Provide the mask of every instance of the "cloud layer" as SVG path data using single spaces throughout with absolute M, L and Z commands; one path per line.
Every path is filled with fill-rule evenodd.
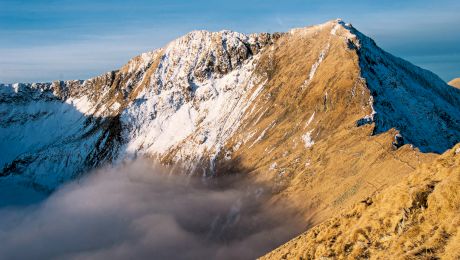
M 0 259 L 236 259 L 252 259 L 272 249 L 296 234 L 296 231 L 303 230 L 302 223 L 288 207 L 269 207 L 267 201 L 271 197 L 266 188 L 245 182 L 240 178 L 222 178 L 216 183 L 184 175 L 169 175 L 166 169 L 154 167 L 143 161 L 139 161 L 122 167 L 101 170 L 83 179 L 65 186 L 40 204 L 26 207 L 0 209 Z

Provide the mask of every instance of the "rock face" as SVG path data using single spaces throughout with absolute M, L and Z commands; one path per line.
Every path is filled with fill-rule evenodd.
M 47 192 L 95 167 L 141 156 L 180 166 L 193 174 L 217 176 L 234 172 L 245 173 L 256 181 L 264 181 L 277 194 L 270 203 L 287 199 L 313 226 L 376 191 L 395 184 L 422 163 L 432 161 L 437 155 L 454 146 L 460 139 L 460 90 L 451 87 L 434 74 L 384 52 L 372 40 L 341 20 L 335 20 L 320 25 L 290 30 L 286 33 L 246 35 L 228 31 L 216 32 L 196 31 L 174 41 L 164 48 L 135 57 L 120 69 L 89 80 L 60 82 L 49 84 L 26 84 L 4 85 L 0 86 L 0 146 L 3 154 L 0 160 L 0 183 L 16 184 Z

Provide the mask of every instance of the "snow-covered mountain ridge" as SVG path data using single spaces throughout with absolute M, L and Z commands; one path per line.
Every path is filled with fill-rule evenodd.
M 1 172 L 5 178 L 19 178 L 51 190 L 62 182 L 70 179 L 87 170 L 107 162 L 138 153 L 131 143 L 148 148 L 139 138 L 155 138 L 164 143 L 166 147 L 155 146 L 161 153 L 184 135 L 180 136 L 168 143 L 167 137 L 143 136 L 139 131 L 151 132 L 145 128 L 150 127 L 159 134 L 164 133 L 162 129 L 168 122 L 159 122 L 172 116 L 177 117 L 189 108 L 192 99 L 203 101 L 210 99 L 217 101 L 214 97 L 215 86 L 228 89 L 219 91 L 230 92 L 224 97 L 233 101 L 243 90 L 231 90 L 233 81 L 242 79 L 238 72 L 225 79 L 220 79 L 236 67 L 241 67 L 244 62 L 280 35 L 260 34 L 247 35 L 228 31 L 214 33 L 203 31 L 194 31 L 170 43 L 166 48 L 143 54 L 133 59 L 118 71 L 114 71 L 86 81 L 66 81 L 62 82 L 2 85 L 0 89 L 1 129 L 2 140 L 0 145 L 3 153 L 0 163 L 4 166 Z M 202 83 L 206 86 L 198 90 L 197 84 Z M 123 154 L 120 149 L 125 146 L 129 147 Z M 141 137 L 128 139 L 130 134 Z M 158 110 L 160 120 L 154 120 Z M 229 81 L 227 86 L 219 83 Z M 148 125 L 152 120 L 156 126 Z M 199 106 L 196 100 L 192 106 Z M 173 132 L 164 135 L 174 136 Z M 211 102 L 208 106 L 217 106 Z M 145 122 L 144 129 L 139 129 Z
M 460 91 L 450 87 L 435 75 L 387 53 L 377 47 L 373 41 L 339 19 L 320 25 L 292 30 L 288 33 L 246 35 L 229 31 L 214 32 L 194 31 L 172 42 L 163 48 L 136 56 L 119 70 L 83 81 L 70 81 L 41 84 L 24 84 L 4 85 L 0 86 L 0 115 L 1 181 L 19 183 L 49 192 L 59 185 L 95 167 L 139 156 L 153 157 L 166 164 L 179 164 L 197 174 L 212 175 L 229 171 L 268 172 L 269 178 L 283 189 L 290 186 L 291 179 L 296 173 L 325 171 L 333 165 L 324 158 L 334 154 L 326 150 L 339 147 L 343 143 L 369 145 L 361 137 L 384 134 L 370 138 L 371 143 L 383 136 L 395 137 L 392 127 L 399 131 L 404 141 L 425 152 L 442 152 L 460 141 Z M 344 171 L 364 172 L 369 162 L 365 162 L 361 168 L 344 168 Z M 399 153 L 392 150 L 391 140 L 379 153 Z M 389 163 L 400 163 L 401 158 L 397 157 L 385 161 Z

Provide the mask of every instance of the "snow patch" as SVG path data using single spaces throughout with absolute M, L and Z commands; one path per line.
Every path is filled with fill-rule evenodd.
M 254 141 L 249 148 L 250 148 L 255 144 L 263 139 L 267 131 L 269 130 L 276 125 L 276 120 L 273 121 L 273 122 L 268 125 Z
M 328 52 L 330 47 L 330 43 L 328 42 L 326 46 L 322 49 L 315 63 L 314 62 L 311 68 L 307 79 L 305 81 L 302 86 L 302 88 L 308 87 L 309 83 L 310 84 L 314 77 L 318 68 L 323 61 L 326 56 Z
M 304 128 L 306 128 L 311 124 L 314 119 L 315 115 L 315 112 L 313 112 L 313 113 L 308 120 L 305 125 Z
M 313 131 L 314 130 L 312 130 L 308 132 L 303 135 L 302 134 L 302 139 L 304 143 L 306 148 L 311 148 L 314 144 L 315 143 L 311 136 L 311 135 Z

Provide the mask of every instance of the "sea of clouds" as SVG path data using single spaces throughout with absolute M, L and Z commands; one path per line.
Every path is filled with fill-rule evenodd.
M 253 259 L 267 252 L 281 244 L 305 228 L 296 214 L 285 205 L 268 203 L 271 195 L 268 188 L 248 182 L 244 176 L 223 177 L 208 179 L 181 174 L 171 174 L 168 169 L 153 165 L 146 161 L 139 160 L 121 166 L 111 167 L 99 170 L 62 187 L 41 202 L 30 205 L 0 207 L 0 259 Z

